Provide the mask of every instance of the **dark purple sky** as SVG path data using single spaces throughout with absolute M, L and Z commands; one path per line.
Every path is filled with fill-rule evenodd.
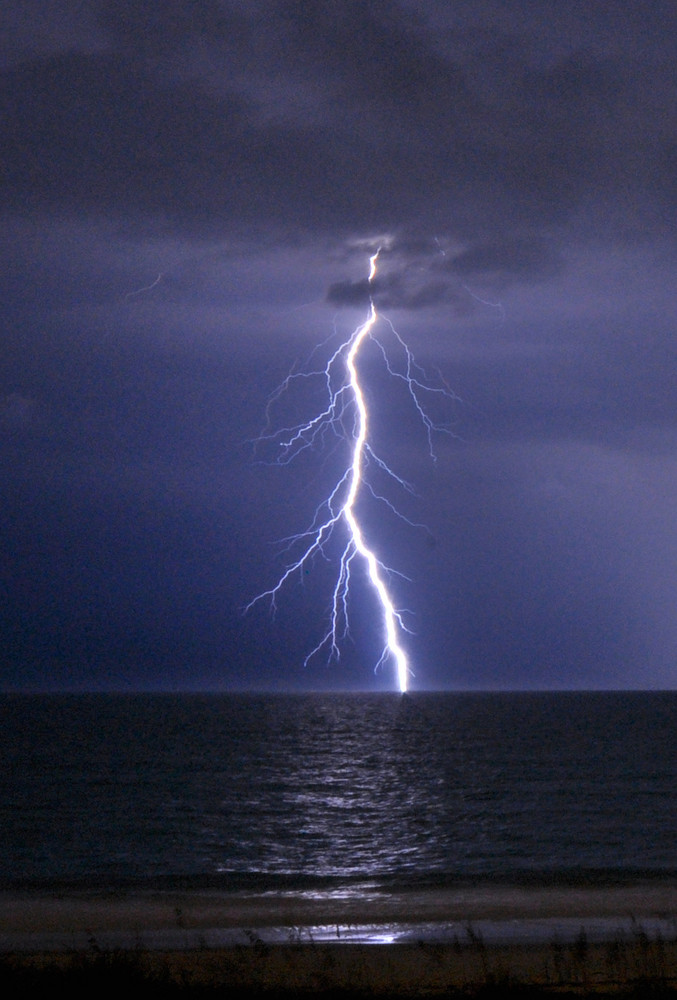
M 415 633 L 407 638 L 417 688 L 672 688 L 677 677 L 677 337 L 676 235 L 677 231 L 677 6 L 670 0 L 289 0 L 16 0 L 0 12 L 3 350 L 0 354 L 0 433 L 2 689 L 393 688 L 391 668 L 374 673 L 380 645 L 380 623 L 357 572 L 353 638 L 339 664 L 302 660 L 321 635 L 329 602 L 327 567 L 319 564 L 282 595 L 275 620 L 263 603 L 243 617 L 241 607 L 276 580 L 286 561 L 278 540 L 306 527 L 345 456 L 330 448 L 285 467 L 261 463 L 252 443 L 264 424 L 266 401 L 288 372 L 322 343 L 326 352 L 364 318 L 363 284 L 372 247 L 386 243 L 375 299 L 426 369 L 439 374 L 460 398 L 436 413 L 454 432 L 436 436 L 437 463 L 430 462 L 423 433 L 374 363 L 371 389 L 380 451 L 417 492 L 391 496 L 418 529 L 367 503 L 364 523 L 399 576 L 392 585 Z M 302 392 L 273 413 L 282 421 L 308 401 Z

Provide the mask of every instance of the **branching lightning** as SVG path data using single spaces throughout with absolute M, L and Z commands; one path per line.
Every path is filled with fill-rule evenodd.
M 373 450 L 369 438 L 369 413 L 358 370 L 358 362 L 365 340 L 371 339 L 379 346 L 389 375 L 404 382 L 426 431 L 430 453 L 434 460 L 432 434 L 437 428 L 427 413 L 422 401 L 427 392 L 454 398 L 449 389 L 432 386 L 416 364 L 413 355 L 390 323 L 386 321 L 405 357 L 403 371 L 393 365 L 383 344 L 373 333 L 379 318 L 374 303 L 372 289 L 381 247 L 369 259 L 369 309 L 367 319 L 334 352 L 321 371 L 292 373 L 271 397 L 269 408 L 296 378 L 323 378 L 326 386 L 327 404 L 321 412 L 303 424 L 262 435 L 261 439 L 278 443 L 278 464 L 290 463 L 299 453 L 320 443 L 328 432 L 348 440 L 351 448 L 351 461 L 326 500 L 319 505 L 310 527 L 286 540 L 290 550 L 301 548 L 300 554 L 288 565 L 275 586 L 261 593 L 248 604 L 245 611 L 266 597 L 275 611 L 278 594 L 290 578 L 303 570 L 315 556 L 325 556 L 330 538 L 342 528 L 346 530 L 347 540 L 339 558 L 338 574 L 332 595 L 328 626 L 324 636 L 305 658 L 305 663 L 325 649 L 331 659 L 340 657 L 340 642 L 348 634 L 348 601 L 355 560 L 362 559 L 381 612 L 384 645 L 376 668 L 389 661 L 394 664 L 399 691 L 407 692 L 411 671 L 408 658 L 402 644 L 402 634 L 410 631 L 405 625 L 401 611 L 394 606 L 386 581 L 394 571 L 384 564 L 367 541 L 356 510 L 358 498 L 365 489 L 397 513 L 388 500 L 376 494 L 366 479 L 366 469 L 371 461 L 402 487 L 409 487 Z

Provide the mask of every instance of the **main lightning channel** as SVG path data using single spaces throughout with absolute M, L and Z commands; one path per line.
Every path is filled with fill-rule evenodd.
M 335 531 L 344 523 L 349 537 L 340 555 L 338 576 L 333 590 L 329 624 L 324 636 L 305 658 L 305 664 L 324 649 L 329 649 L 329 659 L 340 657 L 340 641 L 348 633 L 348 600 L 354 559 L 359 556 L 364 562 L 381 611 L 384 643 L 377 667 L 388 661 L 394 662 L 399 692 L 407 692 L 411 672 L 407 656 L 400 642 L 401 633 L 408 631 L 400 613 L 395 607 L 384 578 L 391 571 L 377 557 L 366 541 L 356 510 L 363 486 L 395 513 L 395 508 L 365 481 L 365 466 L 371 462 L 401 487 L 408 488 L 408 484 L 375 454 L 369 440 L 369 414 L 358 371 L 358 360 L 365 340 L 372 339 L 382 351 L 388 374 L 404 383 L 426 430 L 430 453 L 434 460 L 431 435 L 434 430 L 447 430 L 434 424 L 427 414 L 423 401 L 425 394 L 438 394 L 449 399 L 456 399 L 448 388 L 432 385 L 416 364 L 410 351 L 389 322 L 397 347 L 403 353 L 404 363 L 400 368 L 389 360 L 385 347 L 372 333 L 379 318 L 373 301 L 372 288 L 380 252 L 380 247 L 369 259 L 369 311 L 366 320 L 332 354 L 324 367 L 314 372 L 291 373 L 269 400 L 268 411 L 294 381 L 318 377 L 325 382 L 328 400 L 324 409 L 304 423 L 262 434 L 258 441 L 275 445 L 278 464 L 286 464 L 301 452 L 326 441 L 326 435 L 344 436 L 345 421 L 352 420 L 350 462 L 328 497 L 317 509 L 312 522 L 306 530 L 287 539 L 290 549 L 301 543 L 303 552 L 289 563 L 275 586 L 254 598 L 246 607 L 245 612 L 263 598 L 268 598 L 274 612 L 278 595 L 291 576 L 304 570 L 312 559 L 319 555 L 329 559 L 326 549 Z
M 398 628 L 402 622 L 395 609 L 379 570 L 379 565 L 374 553 L 366 544 L 354 511 L 354 506 L 362 480 L 362 466 L 368 427 L 368 414 L 355 363 L 361 346 L 377 319 L 377 313 L 371 296 L 369 319 L 355 334 L 346 362 L 350 377 L 349 381 L 358 411 L 358 431 L 354 447 L 349 491 L 343 508 L 343 515 L 348 523 L 354 547 L 367 563 L 370 579 L 378 596 L 382 608 L 386 635 L 386 649 L 395 661 L 400 692 L 405 693 L 408 687 L 409 667 L 406 655 L 398 641 Z M 376 274 L 376 262 L 380 251 L 377 251 L 370 259 L 369 285 Z

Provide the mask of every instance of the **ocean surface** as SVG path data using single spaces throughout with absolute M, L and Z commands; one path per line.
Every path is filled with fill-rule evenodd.
M 0 888 L 50 890 L 60 887 L 199 888 L 263 892 L 359 892 L 362 887 L 386 891 L 482 883 L 620 882 L 677 875 L 677 693 L 587 693 L 240 695 L 0 695 Z

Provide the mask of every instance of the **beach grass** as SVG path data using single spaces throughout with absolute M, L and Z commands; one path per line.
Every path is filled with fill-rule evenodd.
M 327 945 L 310 942 L 270 945 L 253 937 L 250 945 L 225 948 L 163 952 L 141 948 L 102 951 L 93 937 L 87 951 L 52 953 L 17 953 L 0 956 L 0 995 L 7 1000 L 54 1000 L 59 996 L 71 1000 L 121 1000 L 138 994 L 146 1000 L 171 1000 L 180 997 L 190 1000 L 273 998 L 287 999 L 320 996 L 327 1000 L 360 1000 L 367 997 L 396 998 L 432 997 L 475 1000 L 610 997 L 631 1000 L 665 1000 L 677 998 L 677 942 L 648 937 L 639 927 L 632 937 L 590 944 L 583 930 L 574 942 L 521 946 L 488 946 L 472 928 L 464 944 Z

